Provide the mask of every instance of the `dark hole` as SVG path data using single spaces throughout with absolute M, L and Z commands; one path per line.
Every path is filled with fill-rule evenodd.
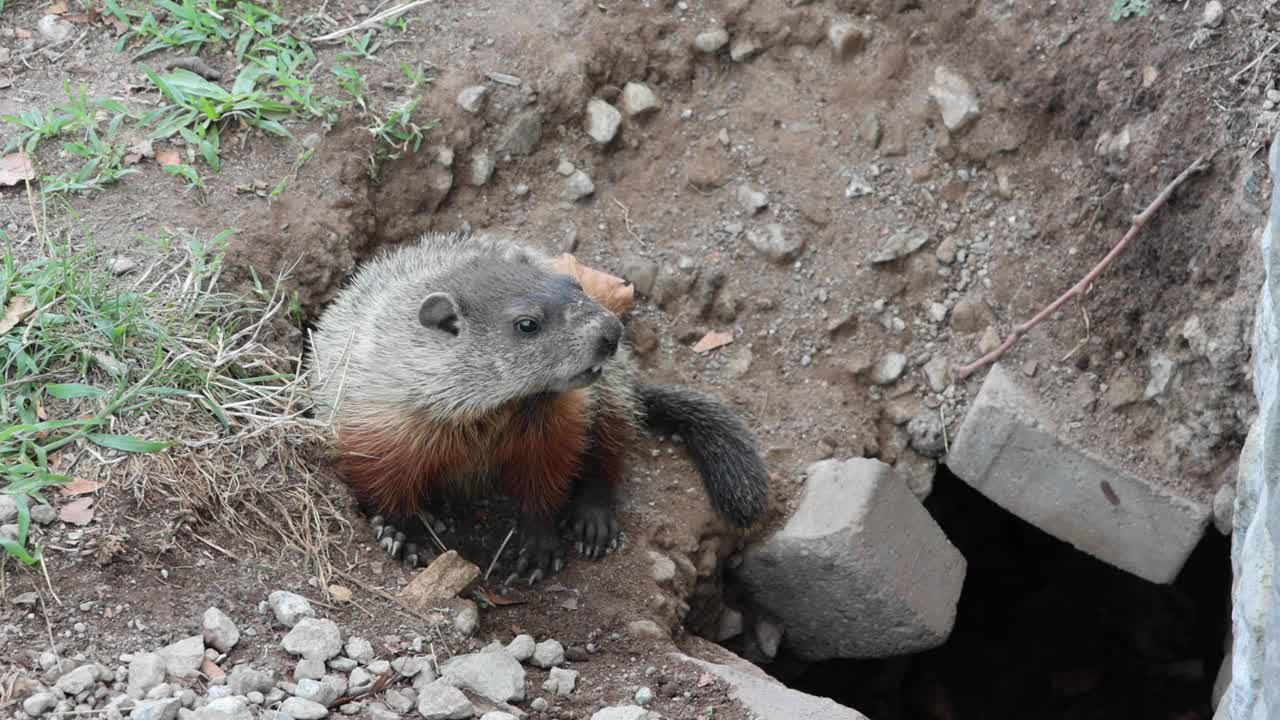
M 795 689 L 832 699 L 877 720 L 991 720 L 1007 718 L 1046 720 L 1209 720 L 1212 687 L 1221 662 L 1229 619 L 1229 541 L 1210 527 L 1172 586 L 1155 585 L 1093 559 L 1003 510 L 941 467 L 926 506 L 967 560 L 968 570 L 953 631 L 945 646 L 916 655 L 884 660 L 835 660 L 806 665 L 786 656 L 785 650 L 765 669 Z

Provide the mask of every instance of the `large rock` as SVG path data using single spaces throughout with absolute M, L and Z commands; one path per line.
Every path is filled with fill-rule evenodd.
M 240 635 L 238 628 L 230 618 L 219 609 L 212 607 L 206 610 L 202 620 L 203 637 L 205 644 L 221 653 L 229 652 L 239 641 Z
M 807 483 L 799 506 L 784 528 L 763 543 L 747 549 L 739 574 L 755 601 L 784 622 L 786 646 L 802 660 L 884 657 L 926 650 L 940 645 L 950 634 L 967 563 L 909 489 L 892 475 L 891 467 L 875 460 L 857 458 L 843 461 L 826 459 L 809 467 Z
M 443 680 L 438 680 L 422 688 L 419 693 L 417 709 L 420 716 L 425 720 L 462 720 L 474 716 L 474 706 L 460 690 Z
M 167 670 L 166 659 L 157 653 L 138 653 L 133 656 L 128 667 L 128 678 L 127 693 L 133 697 L 141 697 L 152 688 L 165 681 Z
M 1280 365 L 1280 261 L 1280 246 L 1274 241 L 1280 219 L 1280 184 L 1274 184 L 1268 222 L 1260 244 L 1265 278 L 1254 320 L 1253 354 L 1254 368 L 1254 392 L 1260 410 L 1247 438 L 1239 460 L 1232 540 L 1233 596 L 1232 620 L 1233 624 L 1231 681 L 1217 712 L 1229 720 L 1251 720 L 1274 717 L 1280 710 L 1280 658 L 1280 590 L 1275 583 L 1280 571 L 1280 558 L 1276 550 L 1276 539 L 1280 537 L 1280 500 L 1272 501 L 1280 483 Z M 1270 151 L 1271 178 L 1280 177 L 1280 135 L 1274 136 Z
M 283 625 L 291 628 L 304 618 L 315 616 L 314 609 L 306 598 L 288 591 L 274 591 L 268 597 L 268 604 L 277 620 Z
M 961 75 L 945 67 L 940 66 L 935 68 L 934 78 L 927 91 L 938 105 L 944 124 L 949 131 L 955 132 L 963 129 L 980 116 L 980 109 L 976 93 L 971 83 Z
M 1205 531 L 1212 512 L 1209 505 L 1162 491 L 1147 482 L 1064 440 L 1055 430 L 1054 415 L 1023 390 L 1002 366 L 993 365 L 951 446 L 946 465 L 958 476 L 1000 506 L 1055 537 L 1103 561 L 1155 583 L 1171 583 Z
M 205 649 L 203 636 L 199 635 L 189 637 L 158 650 L 158 654 L 165 659 L 169 676 L 174 678 L 183 679 L 193 678 L 197 676 L 204 658 Z
M 503 648 L 456 656 L 445 663 L 441 669 L 443 678 L 451 684 L 478 694 L 496 702 L 522 702 L 525 696 L 525 671 L 521 664 Z
M 343 647 L 340 628 L 332 620 L 311 618 L 304 618 L 296 624 L 282 642 L 282 648 L 291 654 L 317 660 L 324 661 L 336 656 L 341 652 Z

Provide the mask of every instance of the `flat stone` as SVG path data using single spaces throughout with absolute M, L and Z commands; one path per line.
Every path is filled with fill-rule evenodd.
M 369 663 L 375 658 L 375 652 L 373 646 L 367 639 L 357 636 L 349 637 L 344 645 L 344 652 L 345 656 L 359 663 Z
M 537 643 L 532 659 L 532 664 L 540 668 L 549 668 L 557 666 L 564 662 L 564 649 L 561 643 L 552 639 Z
M 342 650 L 341 630 L 333 621 L 327 619 L 305 618 L 296 624 L 282 642 L 283 649 L 291 654 L 322 661 L 337 656 Z
M 900 232 L 893 235 L 879 247 L 871 259 L 874 264 L 882 264 L 896 261 L 917 251 L 929 241 L 928 233 L 918 232 Z
M 202 708 L 195 711 L 193 720 L 253 720 L 254 716 L 247 701 L 239 697 L 231 696 L 212 700 Z
M 55 683 L 55 688 L 69 696 L 74 697 L 94 687 L 98 678 L 97 668 L 91 664 L 85 664 L 77 667 L 63 674 Z
M 754 250 L 775 264 L 784 264 L 794 261 L 805 248 L 805 236 L 801 233 L 787 233 L 781 225 L 776 223 L 769 223 L 762 227 L 752 228 L 746 231 L 746 238 Z
M 870 370 L 870 380 L 877 385 L 887 385 L 897 381 L 905 371 L 908 359 L 903 353 L 892 352 L 885 355 Z
M 5 494 L 0 494 L 0 524 L 4 524 L 16 522 L 18 515 L 18 508 L 16 499 L 13 496 Z
M 324 661 L 316 659 L 301 658 L 297 664 L 293 674 L 295 681 L 308 680 L 317 680 L 323 677 L 326 672 L 326 667 Z
M 492 179 L 496 166 L 496 159 L 493 153 L 486 151 L 481 151 L 472 157 L 468 182 L 471 186 L 480 187 L 486 185 Z
M 473 653 L 456 656 L 447 661 L 441 669 L 442 677 L 455 686 L 469 690 L 496 702 L 522 702 L 525 697 L 525 671 L 520 662 L 504 649 L 500 648 L 493 651 Z
M 274 591 L 268 597 L 268 604 L 277 620 L 286 627 L 292 628 L 297 622 L 306 617 L 314 617 L 315 613 L 310 603 L 306 598 L 288 591 Z
M 158 654 L 165 659 L 168 673 L 170 677 L 181 679 L 193 678 L 197 676 L 204 659 L 205 644 L 203 636 L 198 635 L 189 637 L 158 650 Z
M 398 594 L 398 598 L 411 607 L 421 610 L 426 610 L 454 597 L 465 590 L 480 574 L 480 569 L 475 565 L 462 558 L 455 550 L 450 550 L 437 557 L 408 584 Z
M 167 698 L 163 699 L 139 702 L 130 715 L 130 720 L 176 720 L 181 704 L 180 700 L 176 698 Z
M 865 32 L 856 25 L 846 22 L 833 22 L 828 30 L 827 37 L 836 57 L 843 60 L 863 52 L 867 45 L 867 37 Z
M 592 98 L 588 103 L 586 114 L 586 129 L 588 134 L 594 142 L 600 145 L 605 145 L 609 143 L 615 138 L 621 123 L 622 115 L 617 109 L 607 102 L 598 98 Z
M 60 43 L 68 39 L 74 30 L 74 26 L 55 15 L 43 15 L 37 22 L 37 30 L 49 43 Z
M 747 185 L 740 185 L 736 192 L 736 198 L 740 206 L 749 213 L 754 214 L 767 207 L 769 200 L 767 193 L 755 189 Z
M 42 715 L 57 704 L 57 697 L 53 693 L 45 692 L 41 692 L 32 695 L 23 701 L 22 707 L 24 712 L 29 716 L 34 717 L 38 717 Z
M 636 118 L 661 109 L 661 104 L 656 95 L 647 85 L 640 83 L 628 82 L 623 89 L 621 103 L 624 111 L 628 117 Z
M 284 700 L 279 711 L 293 720 L 320 720 L 328 715 L 328 709 L 325 705 L 309 700 L 297 697 L 291 697 Z
M 958 476 L 1000 506 L 1055 537 L 1096 558 L 1155 583 L 1171 583 L 1207 528 L 1211 513 L 1207 505 L 1154 488 L 1148 481 L 1127 473 L 1094 454 L 1071 444 L 1055 431 L 1054 414 L 1041 406 L 999 363 L 992 367 L 950 447 L 947 465 Z
M 579 672 L 558 667 L 550 669 L 548 680 L 543 685 L 545 691 L 554 693 L 561 696 L 568 696 L 574 692 L 578 678 Z
M 695 48 L 700 52 L 707 54 L 713 54 L 718 52 L 728 44 L 730 40 L 729 32 L 721 28 L 715 28 L 699 33 L 695 38 L 693 43 Z
M 475 114 L 480 112 L 483 108 L 489 92 L 489 88 L 482 85 L 477 85 L 465 88 L 459 92 L 456 101 L 460 108 L 469 113 Z
M 521 634 L 516 636 L 508 645 L 506 649 L 515 659 L 521 662 L 528 661 L 533 655 L 536 648 L 536 644 L 534 639 L 531 635 L 525 634 Z
M 266 693 L 271 690 L 274 685 L 273 674 L 269 671 L 256 669 L 249 664 L 242 664 L 234 667 L 228 676 L 226 685 L 237 695 L 247 695 L 252 692 Z
M 441 679 L 422 688 L 419 693 L 417 709 L 420 716 L 425 720 L 464 720 L 474 716 L 474 706 L 461 691 Z
M 332 706 L 339 696 L 338 689 L 332 684 L 312 679 L 303 679 L 298 682 L 294 691 L 294 696 L 301 699 L 317 703 L 327 708 Z
M 563 194 L 566 199 L 572 202 L 586 198 L 594 194 L 594 184 L 590 176 L 582 170 L 576 170 L 565 180 L 565 189 Z
M 238 642 L 240 638 L 240 633 L 236 625 L 227 615 L 217 608 L 208 608 L 204 614 L 202 621 L 203 639 L 206 646 L 213 648 L 220 653 L 229 652 Z
M 973 85 L 964 77 L 945 67 L 940 66 L 935 68 L 933 82 L 928 86 L 928 91 L 939 107 L 944 124 L 949 131 L 954 132 L 961 130 L 980 117 L 980 108 Z
M 778 618 L 785 627 L 784 645 L 802 660 L 887 657 L 926 650 L 942 645 L 950 634 L 966 569 L 966 561 L 903 482 L 894 477 L 890 467 L 876 460 L 857 458 L 846 460 L 825 460 L 810 466 L 800 505 L 781 531 L 745 551 L 738 573 L 754 602 Z

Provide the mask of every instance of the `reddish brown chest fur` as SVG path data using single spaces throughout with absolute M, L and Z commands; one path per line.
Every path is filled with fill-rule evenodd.
M 387 517 L 406 518 L 423 507 L 430 492 L 474 493 L 490 482 L 514 499 L 520 511 L 547 514 L 557 512 L 568 500 L 570 489 L 589 455 L 595 455 L 602 436 L 617 435 L 594 427 L 587 391 L 574 391 L 527 401 L 474 421 L 445 423 L 421 420 L 390 409 L 380 415 L 362 410 L 359 415 L 370 420 L 340 424 L 337 433 L 337 465 L 359 499 Z

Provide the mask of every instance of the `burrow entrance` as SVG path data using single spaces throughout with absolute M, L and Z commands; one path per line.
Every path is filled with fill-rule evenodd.
M 1188 720 L 1212 717 L 1211 699 L 1230 622 L 1230 584 L 1229 539 L 1210 528 L 1173 585 L 1155 585 L 1096 560 L 1000 508 L 941 466 L 925 506 L 969 563 L 952 635 L 943 647 L 915 655 L 875 660 L 835 660 L 809 664 L 788 656 L 785 646 L 765 669 L 792 688 L 831 699 L 864 713 L 870 720 L 959 720 L 1009 718 L 1045 720 Z

